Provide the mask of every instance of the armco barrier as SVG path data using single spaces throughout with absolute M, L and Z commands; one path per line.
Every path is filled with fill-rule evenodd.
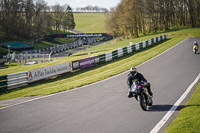
M 22 73 L 8 74 L 10 75 L 0 76 L 0 91 L 4 90 L 8 90 L 17 87 L 15 86 L 20 86 L 24 84 L 26 84 L 29 82 L 27 81 L 28 73 L 26 72 L 20 72 Z
M 102 62 L 106 62 L 106 55 L 104 54 L 100 55 L 99 56 L 99 62 L 104 63 Z
M 79 40 L 65 44 L 60 45 L 51 47 L 49 48 L 43 48 L 45 49 L 32 50 L 24 51 L 20 54 L 27 54 L 25 53 L 31 54 L 44 52 L 47 51 L 45 52 L 50 51 L 53 53 L 56 53 L 62 51 L 67 50 L 78 47 L 83 45 L 84 42 L 83 41 L 79 39 Z
M 6 89 L 7 89 L 7 75 L 3 75 L 5 76 L 0 76 L 0 91 L 2 91 Z
M 46 78 L 60 74 L 70 72 L 73 70 L 82 69 L 96 65 L 99 63 L 104 63 L 123 56 L 134 52 L 147 47 L 154 44 L 158 42 L 166 39 L 166 35 L 162 35 L 162 36 L 152 38 L 152 39 L 138 43 L 134 44 L 131 42 L 129 46 L 122 48 L 118 48 L 118 49 L 108 53 L 87 58 L 70 62 L 56 65 L 38 69 L 33 70 L 25 72 L 18 73 L 1 76 L 0 77 L 0 92 L 6 90 L 7 90 L 18 87 L 19 86 Z
M 147 47 L 151 45 L 166 39 L 166 35 L 161 35 L 163 36 L 155 37 L 153 38 L 146 41 L 145 41 L 138 43 L 134 44 L 131 42 L 129 46 L 122 48 L 118 48 L 118 49 L 111 52 L 105 54 L 105 56 L 104 55 L 100 55 L 100 62 L 104 62 L 103 61 L 107 62 L 120 57 L 134 52 Z M 105 57 L 105 59 L 103 58 Z

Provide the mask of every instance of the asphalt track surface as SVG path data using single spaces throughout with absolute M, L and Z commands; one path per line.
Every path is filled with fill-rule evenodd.
M 200 53 L 195 55 L 192 51 L 192 43 L 196 41 L 200 42 L 200 38 L 191 38 L 184 41 L 170 50 L 148 62 L 138 67 L 138 69 L 148 80 L 152 85 L 152 90 L 154 94 L 154 104 L 150 111 L 142 111 L 139 105 L 134 98 L 127 98 L 127 89 L 126 80 L 128 72 L 119 75 L 97 83 L 69 91 L 50 96 L 40 99 L 2 109 L 0 109 L 0 133 L 8 133 L 12 132 L 17 133 L 89 133 L 149 133 L 185 91 L 200 73 Z M 179 111 L 179 107 L 175 114 Z

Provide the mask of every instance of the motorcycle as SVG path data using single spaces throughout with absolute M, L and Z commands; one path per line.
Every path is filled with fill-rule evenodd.
M 198 46 L 196 44 L 195 46 L 194 44 L 193 49 L 194 54 L 196 54 L 198 50 Z
M 131 87 L 131 92 L 132 94 L 136 99 L 140 105 L 141 107 L 144 111 L 148 110 L 148 106 L 152 106 L 153 105 L 153 101 L 150 95 L 149 94 L 149 93 L 145 84 L 141 82 L 137 81 L 134 81 Z

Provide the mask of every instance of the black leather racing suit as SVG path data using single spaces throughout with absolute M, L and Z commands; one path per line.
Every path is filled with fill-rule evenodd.
M 132 83 L 133 85 L 133 81 L 137 81 L 135 80 L 142 82 L 146 82 L 147 84 L 147 81 L 141 73 L 138 73 L 134 76 L 133 76 L 129 73 L 127 81 L 127 83 L 130 90 Z M 148 91 L 151 96 L 153 96 L 153 94 L 152 94 L 150 86 L 147 86 Z

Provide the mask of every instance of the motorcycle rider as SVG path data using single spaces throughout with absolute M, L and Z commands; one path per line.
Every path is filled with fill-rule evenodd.
M 197 52 L 199 47 L 197 42 L 194 42 L 193 45 L 193 51 L 196 55 L 196 51 Z
M 198 43 L 196 42 L 194 42 L 193 47 L 195 44 L 198 48 Z
M 129 90 L 128 92 L 128 96 L 129 98 L 133 97 L 133 96 L 130 90 L 131 90 L 131 85 L 134 83 L 132 82 L 136 80 L 142 82 L 146 85 L 146 86 L 150 96 L 153 97 L 153 93 L 151 92 L 150 83 L 147 82 L 147 81 L 141 73 L 139 73 L 135 67 L 131 67 L 130 70 L 130 72 L 128 76 L 127 82 Z

